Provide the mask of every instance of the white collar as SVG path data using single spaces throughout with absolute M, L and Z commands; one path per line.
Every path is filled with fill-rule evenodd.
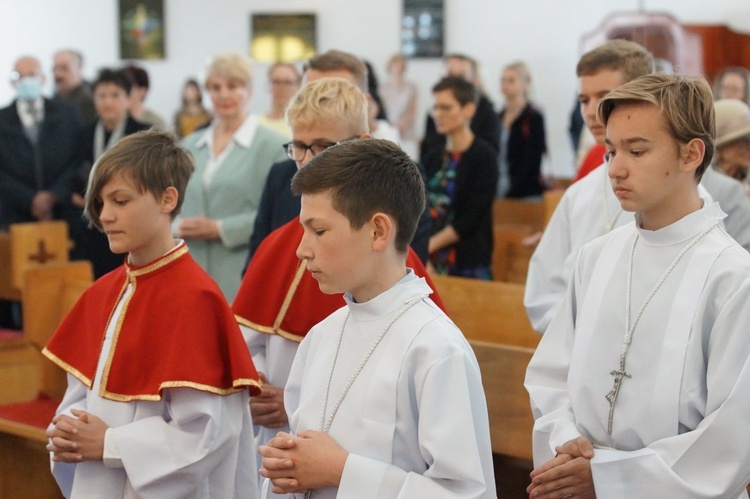
M 253 141 L 259 124 L 257 117 L 253 114 L 249 114 L 233 136 L 233 142 L 245 148 L 249 148 Z M 215 129 L 215 119 L 197 141 L 195 146 L 202 147 L 207 147 L 212 148 Z
M 359 321 L 368 321 L 377 320 L 397 310 L 417 296 L 428 297 L 433 291 L 426 282 L 424 278 L 418 278 L 414 273 L 412 269 L 407 269 L 407 275 L 390 288 L 364 303 L 356 303 L 353 299 L 352 294 L 347 292 L 343 297 L 351 313 L 352 318 Z
M 704 201 L 702 208 L 691 213 L 671 224 L 661 229 L 654 231 L 643 229 L 641 227 L 642 222 L 640 214 L 636 213 L 635 217 L 636 221 L 636 228 L 642 241 L 646 244 L 654 246 L 666 246 L 681 243 L 693 237 L 709 226 L 725 218 L 726 214 L 721 209 L 718 202 L 714 202 L 709 204 Z

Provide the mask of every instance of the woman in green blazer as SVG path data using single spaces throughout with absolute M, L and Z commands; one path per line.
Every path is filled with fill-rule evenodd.
M 196 170 L 188 185 L 181 213 L 173 225 L 174 234 L 185 239 L 193 257 L 218 283 L 228 301 L 232 301 L 241 281 L 241 273 L 247 254 L 249 241 L 265 181 L 272 164 L 287 158 L 283 146 L 286 141 L 284 137 L 261 125 L 248 111 L 251 94 L 251 70 L 249 58 L 237 53 L 215 55 L 207 70 L 205 85 L 213 104 L 215 118 L 209 126 L 186 137 L 182 143 L 193 155 L 196 165 Z

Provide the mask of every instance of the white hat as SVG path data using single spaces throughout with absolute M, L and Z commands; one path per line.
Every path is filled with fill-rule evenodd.
M 735 99 L 722 99 L 715 101 L 714 105 L 716 122 L 716 135 L 715 146 L 720 146 L 747 135 L 750 135 L 750 107 L 742 101 Z

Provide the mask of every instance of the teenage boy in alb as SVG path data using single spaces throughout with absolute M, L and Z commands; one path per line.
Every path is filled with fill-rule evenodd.
M 296 252 L 324 294 L 345 293 L 345 305 L 314 327 L 301 343 L 287 383 L 285 401 L 293 434 L 282 433 L 259 449 L 264 458 L 261 474 L 271 480 L 265 482 L 261 497 L 309 491 L 314 499 L 353 497 L 364 499 L 413 498 L 495 498 L 487 409 L 478 364 L 465 337 L 429 297 L 432 288 L 407 267 L 407 251 L 424 205 L 424 186 L 415 163 L 391 141 L 374 139 L 342 143 L 323 152 L 297 173 L 291 186 L 303 199 L 299 221 L 305 229 Z
M 708 204 L 699 196 L 697 185 L 713 157 L 715 128 L 711 90 L 705 79 L 649 74 L 611 91 L 599 104 L 599 116 L 606 129 L 609 180 L 623 210 L 635 213 L 635 223 L 621 226 L 581 248 L 568 291 L 529 365 L 525 383 L 530 395 L 534 417 L 533 444 L 535 468 L 528 491 L 534 499 L 670 497 L 713 498 L 748 497 L 744 489 L 750 478 L 750 339 L 750 254 L 726 233 L 719 222 L 726 216 L 717 203 Z

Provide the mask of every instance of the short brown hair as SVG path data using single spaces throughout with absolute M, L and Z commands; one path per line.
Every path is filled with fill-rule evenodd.
M 171 134 L 157 131 L 143 131 L 128 136 L 119 141 L 116 145 L 102 155 L 93 168 L 92 176 L 86 198 L 85 215 L 94 226 L 101 230 L 102 226 L 100 218 L 103 203 L 100 197 L 102 189 L 117 175 L 125 175 L 134 182 L 140 192 L 149 192 L 158 198 L 170 187 L 175 187 L 178 192 L 177 205 L 170 214 L 173 219 L 180 211 L 188 181 L 195 168 L 192 158 L 188 152 L 178 145 Z
M 323 72 L 341 70 L 348 72 L 353 76 L 358 86 L 363 93 L 368 93 L 368 73 L 367 68 L 362 59 L 352 54 L 336 50 L 330 50 L 308 60 L 305 69 L 311 69 Z
M 606 69 L 622 72 L 626 82 L 654 72 L 654 62 L 652 54 L 642 46 L 634 42 L 619 39 L 607 41 L 602 45 L 588 52 L 581 57 L 576 68 L 577 77 L 592 75 Z
M 347 217 L 353 230 L 360 229 L 377 212 L 385 213 L 393 219 L 396 226 L 395 249 L 405 254 L 416 230 L 417 224 L 425 205 L 425 188 L 417 166 L 397 145 L 387 140 L 366 139 L 340 143 L 313 157 L 307 165 L 296 173 L 292 181 L 292 191 L 298 195 L 330 192 L 333 208 Z
M 598 118 L 605 126 L 614 109 L 621 105 L 647 103 L 658 107 L 673 138 L 680 143 L 685 144 L 695 138 L 702 140 L 705 145 L 705 153 L 701 164 L 696 170 L 695 175 L 698 182 L 710 164 L 714 153 L 715 117 L 711 88 L 705 78 L 677 75 L 653 74 L 640 77 L 610 92 L 600 101 L 598 109 Z
M 462 107 L 470 103 L 476 104 L 479 98 L 479 94 L 476 88 L 473 84 L 462 78 L 452 76 L 448 76 L 441 79 L 438 83 L 433 86 L 432 90 L 433 94 L 441 91 L 450 90 L 455 99 L 459 102 Z

